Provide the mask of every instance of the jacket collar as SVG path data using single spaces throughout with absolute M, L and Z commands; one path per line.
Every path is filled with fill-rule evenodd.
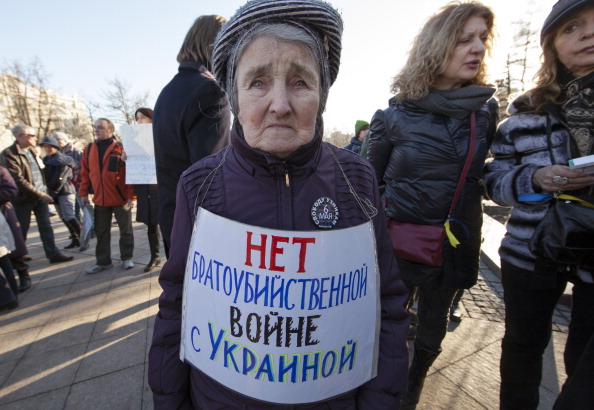
M 27 150 L 24 149 L 20 147 L 20 145 L 15 141 L 13 145 L 14 148 L 13 149 L 16 154 L 21 155 L 27 155 Z M 37 156 L 35 152 L 36 151 L 31 151 L 31 152 L 35 158 Z M 29 150 L 30 152 L 30 149 Z
M 207 71 L 206 67 L 202 63 L 190 60 L 186 60 L 181 62 L 178 68 L 178 71 L 182 71 L 180 70 L 185 69 L 193 70 L 201 72 Z

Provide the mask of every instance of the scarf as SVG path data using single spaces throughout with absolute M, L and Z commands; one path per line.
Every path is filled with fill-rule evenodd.
M 585 76 L 576 78 L 573 74 L 566 84 L 560 84 L 566 100 L 561 106 L 561 112 L 570 130 L 571 135 L 577 145 L 580 156 L 590 155 L 592 151 L 594 139 L 594 72 Z
M 478 110 L 492 97 L 495 92 L 494 88 L 483 86 L 470 85 L 461 88 L 449 90 L 442 90 L 432 89 L 427 96 L 417 100 L 410 100 L 410 102 L 420 108 L 432 113 L 439 114 L 458 119 L 465 119 L 470 113 Z

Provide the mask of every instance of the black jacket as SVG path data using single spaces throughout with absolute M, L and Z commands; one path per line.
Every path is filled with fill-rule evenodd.
M 201 64 L 189 61 L 180 63 L 178 74 L 162 89 L 155 106 L 153 120 L 153 132 L 157 177 L 159 188 L 159 222 L 165 243 L 169 247 L 171 230 L 175 208 L 176 189 L 180 174 L 198 160 L 219 150 L 229 142 L 230 116 L 227 99 L 223 90 L 219 87 L 211 73 Z
M 137 209 L 136 218 L 137 222 L 145 223 L 147 225 L 158 225 L 158 185 L 154 184 L 140 184 L 138 185 L 134 185 L 134 189 L 137 196 Z
M 44 173 L 49 195 L 55 200 L 58 196 L 76 193 L 75 188 L 71 181 L 73 174 L 73 170 L 76 164 L 73 159 L 59 152 L 55 153 L 56 154 L 44 156 L 43 161 L 45 166 Z
M 460 120 L 443 115 L 427 112 L 408 101 L 390 105 L 387 109 L 377 111 L 372 119 L 368 157 L 376 171 L 378 180 L 386 183 L 387 215 L 396 221 L 430 225 L 443 225 L 446 221 L 459 178 L 467 156 L 470 133 L 470 116 Z M 457 288 L 469 288 L 475 284 L 478 272 L 482 221 L 482 175 L 483 165 L 495 132 L 497 121 L 497 102 L 492 100 L 476 112 L 476 150 L 467 178 L 453 216 L 456 222 L 450 224 L 451 230 L 460 242 L 457 248 L 453 249 L 446 238 L 442 267 L 433 267 L 402 260 L 398 260 L 405 282 L 409 286 Z
M 343 148 L 349 150 L 358 154 L 359 154 L 361 149 L 362 143 L 358 138 L 354 137 L 352 137 L 349 144 Z

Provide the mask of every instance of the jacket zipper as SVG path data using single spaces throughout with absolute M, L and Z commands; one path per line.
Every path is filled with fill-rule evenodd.
M 288 168 L 285 162 L 284 164 L 284 168 L 285 184 L 287 188 L 290 188 L 290 182 Z

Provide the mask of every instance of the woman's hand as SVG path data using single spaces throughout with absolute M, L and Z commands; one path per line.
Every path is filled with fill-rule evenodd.
M 580 189 L 594 184 L 594 175 L 589 175 L 581 172 L 571 171 L 569 167 L 564 165 L 553 165 L 538 169 L 533 175 L 532 182 L 537 191 L 540 190 L 553 192 L 560 191 L 567 191 Z M 557 176 L 567 178 L 567 183 L 565 184 L 554 183 L 552 178 Z

